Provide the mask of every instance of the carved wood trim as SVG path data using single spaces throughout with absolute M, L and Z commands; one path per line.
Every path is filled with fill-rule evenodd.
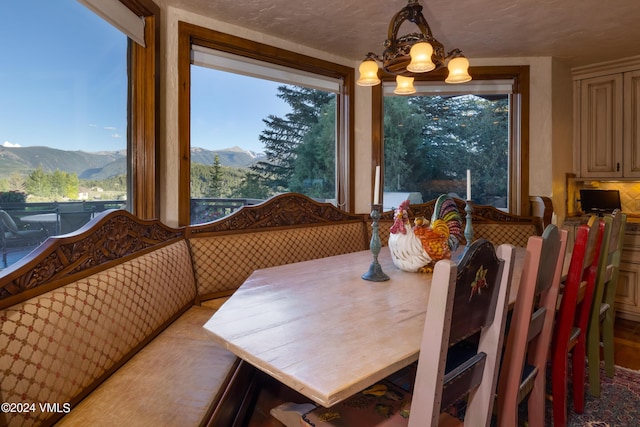
M 257 205 L 244 206 L 229 216 L 204 224 L 188 226 L 186 232 L 187 238 L 205 233 L 210 233 L 264 229 L 273 227 L 298 226 L 323 223 L 334 223 L 343 221 L 364 221 L 365 217 L 361 215 L 348 213 L 337 208 L 329 203 L 321 203 L 299 193 L 285 193 L 271 198 Z
M 487 223 L 533 224 L 535 225 L 539 235 L 541 235 L 543 231 L 541 218 L 530 216 L 522 216 L 509 213 L 500 210 L 490 205 L 480 205 L 472 203 L 472 220 L 474 224 Z M 436 200 L 435 199 L 421 204 L 410 205 L 407 211 L 410 218 L 418 216 L 424 216 L 428 219 L 431 218 Z M 464 200 L 457 198 L 453 198 L 463 219 L 467 218 L 465 209 L 466 203 Z M 393 220 L 395 211 L 391 210 L 381 213 L 381 220 Z
M 123 210 L 109 210 L 99 214 L 87 224 L 72 234 L 49 238 L 28 257 L 5 270 L 0 278 L 0 308 L 8 306 L 77 279 L 87 276 L 114 264 L 121 262 L 134 254 L 138 255 L 144 251 L 148 251 L 184 238 L 184 230 L 171 228 L 156 220 L 142 220 Z

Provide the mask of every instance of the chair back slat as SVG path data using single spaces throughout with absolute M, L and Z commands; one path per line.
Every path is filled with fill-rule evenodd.
M 559 426 L 566 425 L 567 418 L 568 388 L 568 355 L 572 352 L 572 371 L 573 404 L 575 412 L 582 413 L 584 406 L 584 394 L 586 347 L 586 332 L 594 294 L 595 282 L 605 228 L 605 222 L 600 220 L 596 217 L 592 217 L 588 223 L 578 227 L 570 264 L 557 316 L 552 353 L 553 424 Z
M 589 367 L 589 390 L 592 396 L 600 397 L 600 364 L 601 342 L 605 365 L 605 370 L 608 376 L 614 376 L 614 357 L 613 328 L 615 319 L 614 304 L 627 216 L 619 210 L 615 210 L 611 215 L 606 215 L 603 219 L 605 226 L 605 231 L 602 243 L 602 251 L 598 268 L 589 323 L 587 340 Z
M 499 286 L 492 286 L 493 283 L 498 283 L 503 271 L 499 268 L 500 262 L 493 250 L 487 250 L 480 245 L 473 245 L 464 255 L 457 270 L 455 301 L 453 306 L 451 332 L 448 345 L 453 345 L 492 324 L 499 289 Z M 492 245 L 487 240 L 485 245 Z
M 523 269 L 508 334 L 504 357 L 502 362 L 498 390 L 498 420 L 500 426 L 518 425 L 518 404 L 529 395 L 529 421 L 532 426 L 544 426 L 544 405 L 546 357 L 552 335 L 554 315 L 567 240 L 567 230 L 558 230 L 555 225 L 548 225 L 541 237 L 530 237 L 527 245 Z
M 499 253 L 506 253 L 507 261 L 498 257 L 492 243 L 482 239 L 470 244 L 458 265 L 450 260 L 439 261 L 435 266 L 416 377 L 408 427 L 420 427 L 437 425 L 442 408 L 456 401 L 463 396 L 469 396 L 465 419 L 476 425 L 488 425 L 494 400 L 497 368 L 500 360 L 508 291 L 510 286 L 510 279 L 503 274 L 511 274 L 513 266 L 513 247 L 499 248 Z M 447 362 L 459 348 L 456 344 L 480 330 L 479 346 L 445 374 Z

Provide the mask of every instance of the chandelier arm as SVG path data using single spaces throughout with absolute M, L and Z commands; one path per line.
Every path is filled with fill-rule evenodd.
M 461 50 L 459 49 L 454 49 L 448 53 L 447 54 L 444 58 L 446 60 L 452 59 L 457 57 L 464 56 Z
M 373 60 L 377 61 L 381 63 L 383 62 L 383 57 L 373 52 L 368 52 L 365 57 L 365 60 Z

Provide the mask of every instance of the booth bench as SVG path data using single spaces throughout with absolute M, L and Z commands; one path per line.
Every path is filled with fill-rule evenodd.
M 369 247 L 370 225 L 368 215 L 349 214 L 327 203 L 319 203 L 299 194 L 287 193 L 253 206 L 245 206 L 230 216 L 205 224 L 173 229 L 157 221 L 143 221 L 122 210 L 105 211 L 73 234 L 48 239 L 29 256 L 3 271 L 0 280 L 0 400 L 7 404 L 0 413 L 0 425 L 14 426 L 57 425 L 63 426 L 112 425 L 187 426 L 240 426 L 251 405 L 255 370 L 215 343 L 202 326 L 215 313 L 215 299 L 231 295 L 256 269 L 364 250 Z M 521 225 L 518 234 L 540 234 L 529 217 Z M 381 234 L 385 242 L 392 213 L 386 213 L 381 222 Z M 474 210 L 474 227 L 479 238 L 481 227 Z M 427 215 L 427 203 L 420 214 Z
M 232 294 L 255 269 L 362 250 L 369 246 L 365 216 L 348 214 L 328 204 L 316 202 L 299 194 L 284 194 L 258 205 L 244 207 L 234 214 L 209 224 L 175 229 L 156 221 L 142 221 L 122 210 L 104 212 L 74 234 L 49 239 L 24 260 L 3 271 L 0 280 L 0 399 L 10 405 L 0 414 L 0 426 L 68 425 L 230 426 L 242 418 L 253 371 L 213 341 L 202 326 L 216 312 L 204 300 Z

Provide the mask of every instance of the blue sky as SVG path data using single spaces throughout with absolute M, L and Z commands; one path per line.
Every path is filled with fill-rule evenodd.
M 0 14 L 3 18 L 0 27 L 0 145 L 27 146 L 43 145 L 67 150 L 110 151 L 126 149 L 126 36 L 74 0 L 0 0 Z M 282 116 L 289 111 L 288 106 L 275 96 L 278 84 L 206 69 L 194 69 L 192 101 L 192 145 L 212 149 L 236 146 L 253 151 L 262 151 L 258 136 L 265 126 L 261 120 L 271 114 Z

